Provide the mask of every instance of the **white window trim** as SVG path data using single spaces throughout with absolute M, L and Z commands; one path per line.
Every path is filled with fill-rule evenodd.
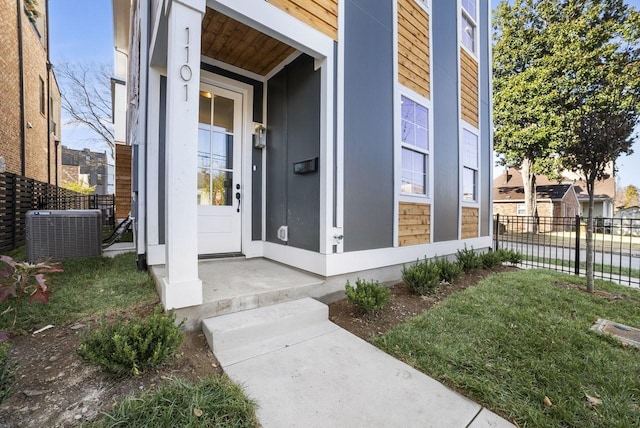
M 472 18 L 466 10 L 462 6 L 462 2 L 459 0 L 458 5 L 459 12 L 458 13 L 458 23 L 459 21 L 458 29 L 459 45 L 470 55 L 477 60 L 479 56 L 477 52 L 479 48 L 478 40 L 479 34 L 479 23 L 477 17 L 476 19 Z M 474 36 L 474 50 L 472 51 L 463 43 L 462 36 L 462 28 L 463 22 L 462 18 L 463 14 L 475 27 Z M 476 4 L 476 16 L 479 12 L 478 7 L 478 1 L 474 0 Z
M 427 12 L 430 14 L 431 6 L 431 0 L 414 0 L 415 2 Z
M 431 100 L 428 99 L 405 86 L 398 83 L 397 88 L 396 105 L 397 103 L 396 116 L 394 119 L 396 131 L 395 134 L 395 154 L 398 161 L 396 164 L 396 182 L 395 186 L 398 202 L 433 203 L 434 182 L 433 171 L 434 147 L 433 122 L 433 108 Z M 426 150 L 415 146 L 403 144 L 401 133 L 401 100 L 403 96 L 406 97 L 428 109 L 428 149 Z M 422 153 L 427 156 L 427 169 L 426 176 L 427 182 L 425 195 L 401 192 L 402 178 L 402 149 L 406 148 Z
M 459 175 L 460 185 L 459 194 L 460 202 L 462 207 L 472 207 L 479 208 L 482 199 L 481 184 L 482 171 L 481 156 L 481 136 L 479 128 L 476 127 L 461 119 L 461 124 L 459 128 Z M 476 179 L 476 199 L 473 201 L 464 200 L 463 196 L 464 184 L 463 182 L 464 178 L 464 170 L 465 168 L 463 152 L 463 136 L 465 130 L 473 134 L 477 137 L 477 164 L 478 166 L 476 170 L 477 174 Z

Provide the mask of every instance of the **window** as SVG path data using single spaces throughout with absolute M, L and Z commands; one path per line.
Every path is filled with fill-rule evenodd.
M 97 185 L 102 185 L 103 183 L 103 179 L 102 174 L 99 174 L 98 172 L 97 177 Z
M 44 115 L 46 106 L 45 105 L 45 88 L 44 81 L 40 76 L 39 80 L 40 84 L 40 113 Z
M 462 179 L 463 185 L 463 201 L 472 202 L 476 202 L 478 199 L 478 137 L 473 133 L 463 128 L 462 146 L 463 164 L 463 175 Z
M 461 34 L 461 40 L 463 45 L 468 48 L 471 52 L 475 53 L 476 26 L 477 28 L 476 19 L 476 0 L 462 0 Z
M 526 216 L 526 205 L 523 203 L 518 203 L 516 206 L 516 215 L 519 216 Z
M 401 118 L 402 168 L 401 191 L 403 193 L 419 195 L 428 195 L 428 160 L 429 146 L 428 109 L 424 106 L 414 101 L 407 97 L 401 96 Z

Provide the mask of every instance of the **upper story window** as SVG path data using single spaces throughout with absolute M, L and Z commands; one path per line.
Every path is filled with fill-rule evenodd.
M 401 96 L 401 123 L 402 165 L 401 192 L 411 194 L 428 196 L 428 190 L 429 122 L 429 112 L 428 108 L 405 96 Z
M 475 54 L 476 50 L 477 17 L 476 2 L 478 0 L 462 0 L 461 32 L 461 40 L 463 45 L 472 52 Z
M 462 144 L 463 168 L 463 175 L 462 179 L 463 185 L 463 201 L 468 202 L 478 202 L 478 136 L 470 131 L 463 129 Z
M 45 87 L 45 83 L 41 76 L 39 79 L 39 101 L 40 113 L 44 115 L 46 113 L 45 109 L 46 109 Z

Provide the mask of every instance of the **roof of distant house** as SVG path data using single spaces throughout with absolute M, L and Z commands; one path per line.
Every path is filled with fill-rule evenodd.
M 547 176 L 543 175 L 536 175 L 537 199 L 559 199 L 567 192 L 567 186 L 573 185 L 574 189 L 579 200 L 583 200 L 588 199 L 588 195 L 586 182 L 582 180 L 573 180 L 562 177 L 557 180 L 549 180 Z M 494 201 L 507 200 L 519 200 L 524 199 L 523 181 L 520 171 L 515 168 L 511 167 L 505 170 L 501 175 L 495 178 L 493 183 L 494 191 Z M 594 196 L 594 200 L 613 200 L 615 195 L 615 180 L 613 176 L 595 183 Z M 562 192 L 560 196 L 557 195 Z

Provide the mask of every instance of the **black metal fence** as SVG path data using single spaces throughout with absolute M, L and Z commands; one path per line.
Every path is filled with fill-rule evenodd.
M 578 275 L 585 275 L 586 245 L 586 220 L 579 217 L 545 217 L 507 216 L 495 215 L 494 220 L 494 248 L 513 249 L 524 255 L 523 266 L 547 268 Z M 632 286 L 640 286 L 640 219 L 618 218 L 596 218 L 594 222 L 593 249 L 594 277 Z
M 29 210 L 42 209 L 102 209 L 103 226 L 109 226 L 112 230 L 115 226 L 115 200 L 113 195 L 84 195 L 46 183 L 10 173 L 0 173 L 0 252 L 9 251 L 25 243 L 26 214 Z

